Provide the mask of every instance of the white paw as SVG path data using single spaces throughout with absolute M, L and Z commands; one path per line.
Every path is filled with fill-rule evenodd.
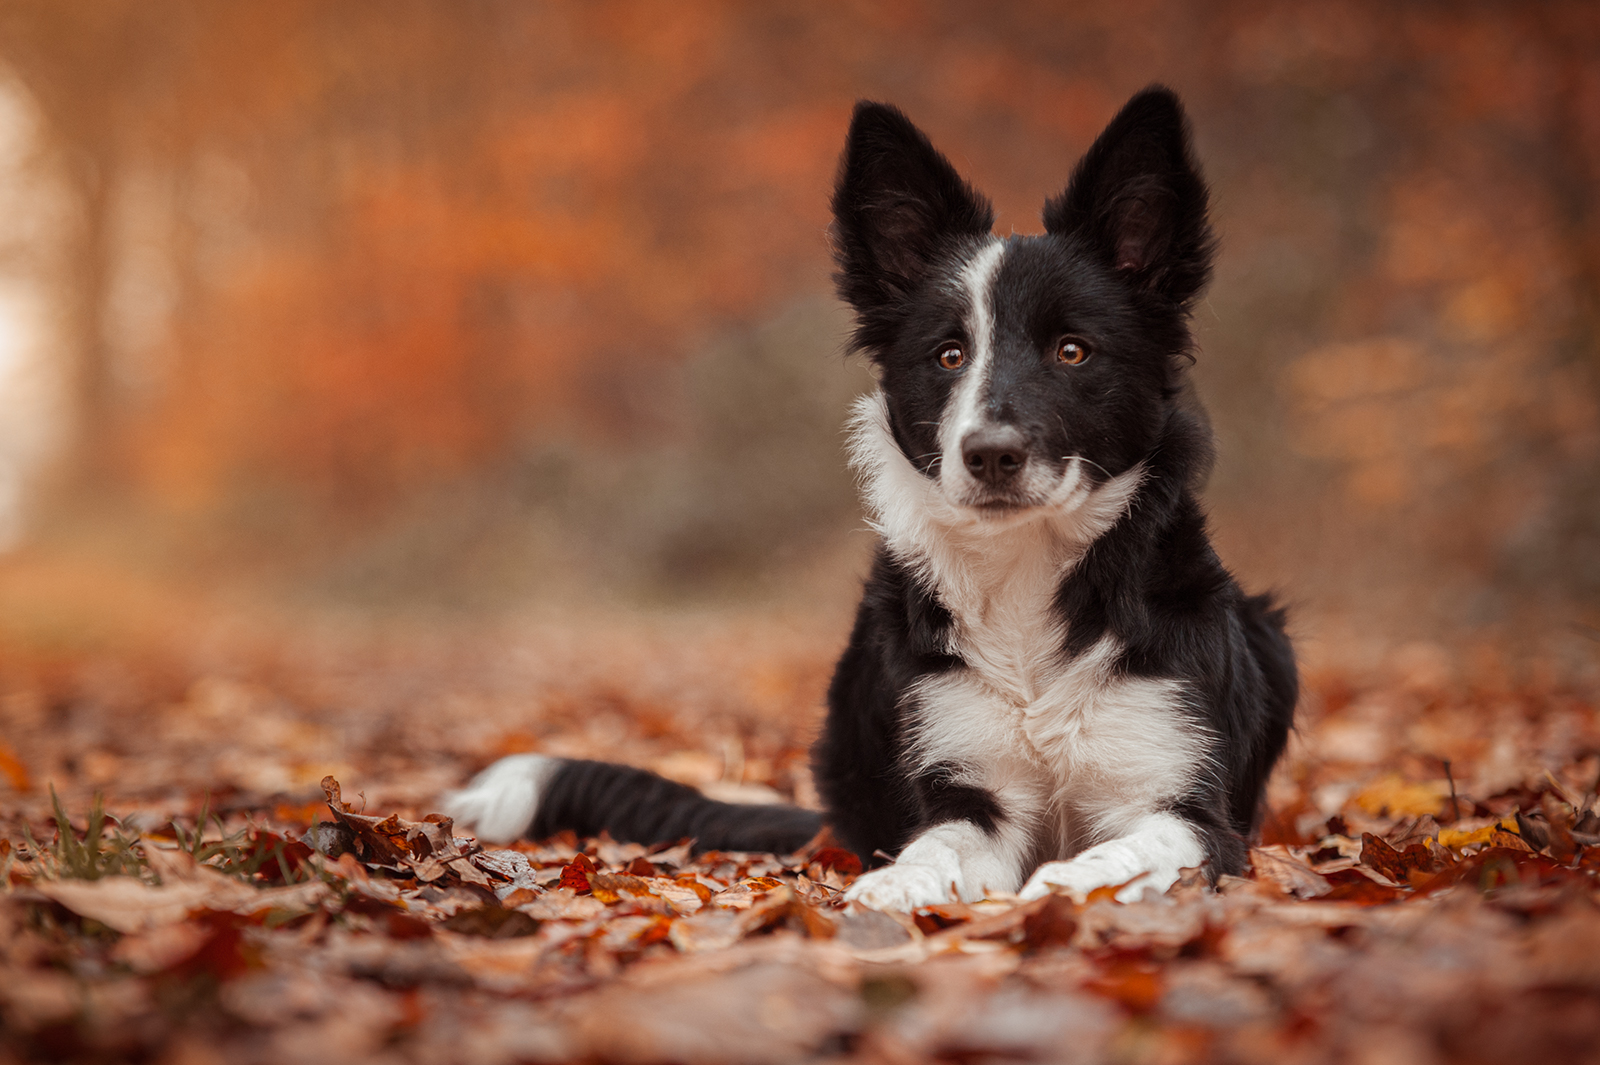
M 956 897 L 955 886 L 946 871 L 934 866 L 903 862 L 865 873 L 843 895 L 846 901 L 859 903 L 872 909 L 910 912 L 921 907 L 949 902 Z
M 495 842 L 509 842 L 521 837 L 531 826 L 543 787 L 561 763 L 560 759 L 531 754 L 507 756 L 483 770 L 465 788 L 445 795 L 442 809 L 460 825 L 475 827 L 477 838 Z
M 1071 860 L 1050 862 L 1038 867 L 1019 894 L 1025 900 L 1034 900 L 1061 890 L 1080 903 L 1084 902 L 1089 893 L 1099 888 L 1122 886 L 1115 896 L 1119 902 L 1135 902 L 1150 892 L 1161 894 L 1178 879 L 1177 870 L 1171 871 L 1135 868 L 1116 852 L 1101 851 L 1097 853 L 1087 853 Z

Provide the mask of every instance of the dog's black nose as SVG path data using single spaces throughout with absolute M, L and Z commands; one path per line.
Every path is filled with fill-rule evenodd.
M 967 470 L 975 479 L 993 486 L 1002 485 L 1016 478 L 1027 464 L 1026 442 L 1020 431 L 1010 426 L 990 426 L 970 432 L 962 442 L 963 459 Z

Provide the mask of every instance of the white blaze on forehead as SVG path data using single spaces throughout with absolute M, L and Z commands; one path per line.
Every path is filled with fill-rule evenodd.
M 993 236 L 972 257 L 958 275 L 957 284 L 967 296 L 968 310 L 966 323 L 968 343 L 962 375 L 950 396 L 943 414 L 940 437 L 942 456 L 941 480 L 948 485 L 952 483 L 945 477 L 962 477 L 961 440 L 982 424 L 981 403 L 987 389 L 994 344 L 993 288 L 1006 245 Z

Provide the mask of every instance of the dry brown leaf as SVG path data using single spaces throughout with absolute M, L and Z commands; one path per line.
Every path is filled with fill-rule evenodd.
M 1306 863 L 1291 854 L 1282 844 L 1255 848 L 1250 853 L 1252 867 L 1258 879 L 1276 886 L 1282 892 L 1300 898 L 1313 898 L 1328 894 L 1332 889 L 1327 879 L 1318 873 Z
M 75 912 L 123 933 L 142 932 L 186 919 L 192 911 L 203 909 L 249 913 L 270 909 L 308 910 L 330 894 L 329 886 L 319 881 L 276 888 L 256 888 L 201 866 L 185 881 L 153 886 L 130 877 L 114 876 L 92 881 L 76 880 L 45 881 L 35 884 L 33 890 Z
M 112 959 L 127 966 L 136 973 L 149 974 L 166 970 L 182 959 L 192 956 L 204 942 L 208 933 L 206 928 L 197 922 L 175 921 L 170 923 L 154 925 L 147 930 L 125 935 L 113 948 L 110 955 Z
M 585 921 L 599 918 L 607 912 L 606 904 L 589 896 L 580 896 L 565 888 L 558 888 L 547 891 L 515 908 L 538 920 Z
M 658 878 L 650 881 L 652 893 L 666 901 L 677 915 L 684 916 L 692 915 L 703 907 L 712 893 L 703 886 L 697 883 L 688 884 Z

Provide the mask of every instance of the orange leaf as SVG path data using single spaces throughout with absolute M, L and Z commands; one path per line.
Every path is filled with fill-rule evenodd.
M 824 847 L 811 856 L 807 865 L 815 865 L 824 870 L 833 869 L 846 876 L 858 876 L 862 870 L 862 864 L 859 858 L 854 852 L 838 847 Z
M 1362 810 L 1372 816 L 1413 817 L 1425 815 L 1440 815 L 1449 800 L 1450 789 L 1447 781 L 1407 782 L 1397 775 L 1391 774 L 1369 785 L 1354 797 L 1354 801 Z
M 1533 849 L 1517 834 L 1497 828 L 1490 835 L 1489 842 L 1492 847 L 1509 849 L 1528 853 L 1532 853 Z
M 1135 1012 L 1143 1013 L 1153 1009 L 1162 996 L 1163 986 L 1160 968 L 1151 962 L 1133 957 L 1117 956 L 1102 964 L 1101 973 L 1085 982 L 1086 989 L 1122 1004 Z
M 571 889 L 580 895 L 593 893 L 589 875 L 595 871 L 594 863 L 585 854 L 579 853 L 571 863 L 563 867 L 560 874 L 559 886 Z M 617 901 L 613 893 L 608 893 L 613 895 L 612 901 Z
M 27 792 L 30 787 L 30 779 L 25 767 L 6 745 L 0 742 L 0 770 L 10 782 L 13 789 L 19 792 Z

